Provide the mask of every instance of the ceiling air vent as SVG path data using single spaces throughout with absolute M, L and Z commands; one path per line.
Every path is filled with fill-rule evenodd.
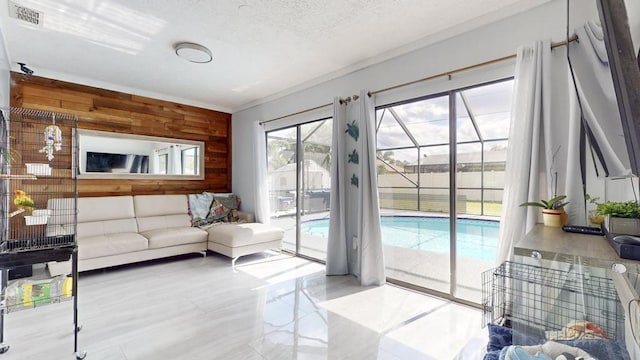
M 38 26 L 42 26 L 43 14 L 38 11 L 18 4 L 12 1 L 9 1 L 9 15 L 14 18 L 33 25 Z

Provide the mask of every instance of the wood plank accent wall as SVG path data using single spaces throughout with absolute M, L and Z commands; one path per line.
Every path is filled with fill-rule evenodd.
M 11 106 L 75 114 L 79 117 L 78 128 L 85 129 L 203 141 L 205 142 L 205 180 L 157 180 L 79 179 L 78 184 L 79 197 L 91 196 L 198 193 L 203 191 L 224 192 L 231 192 L 231 114 L 93 87 L 12 72 L 11 77 Z

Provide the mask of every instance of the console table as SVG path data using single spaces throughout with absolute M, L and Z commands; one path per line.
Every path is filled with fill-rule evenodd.
M 524 238 L 514 245 L 514 256 L 532 257 L 537 258 L 538 253 L 543 260 L 556 261 L 574 264 L 578 263 L 588 266 L 610 269 L 613 264 L 624 264 L 629 272 L 640 273 L 640 261 L 624 259 L 620 258 L 615 252 L 604 236 L 590 235 L 564 232 L 561 228 L 548 227 L 538 223 Z

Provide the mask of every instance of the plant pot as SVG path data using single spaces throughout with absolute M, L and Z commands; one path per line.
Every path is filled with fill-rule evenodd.
M 623 218 L 619 217 L 607 216 L 605 225 L 609 232 L 615 234 L 624 234 L 631 235 L 640 236 L 640 218 Z
M 588 213 L 588 218 L 591 225 L 599 227 L 603 224 L 605 219 L 604 216 L 600 215 L 597 210 L 590 210 Z
M 543 222 L 545 226 L 554 227 L 560 227 L 568 222 L 568 216 L 564 210 L 565 209 L 542 209 L 543 218 Z

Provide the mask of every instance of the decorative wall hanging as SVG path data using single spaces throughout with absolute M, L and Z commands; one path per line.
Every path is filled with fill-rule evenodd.
M 359 179 L 358 178 L 354 173 L 351 178 L 351 185 L 353 185 L 357 187 L 358 187 L 359 183 Z
M 348 156 L 348 162 L 355 164 L 359 164 L 359 155 L 356 150 L 355 148 L 350 155 L 349 153 Z
M 347 123 L 347 130 L 344 132 L 347 133 L 356 141 L 358 141 L 359 135 L 359 128 L 354 119 L 351 123 L 352 124 Z
M 46 153 L 47 161 L 52 161 L 54 157 L 53 152 L 56 151 L 60 151 L 62 147 L 62 133 L 59 127 L 55 125 L 55 118 L 54 120 L 54 124 L 46 127 L 44 131 L 45 145 L 42 149 L 39 150 L 40 153 Z

